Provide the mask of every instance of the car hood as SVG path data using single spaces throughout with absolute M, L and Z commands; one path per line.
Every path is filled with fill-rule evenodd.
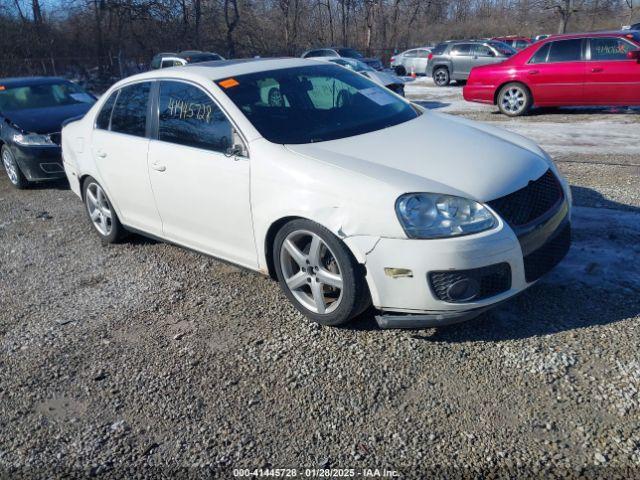
M 28 133 L 49 133 L 60 132 L 62 123 L 67 119 L 85 114 L 94 104 L 84 103 L 75 104 L 56 107 L 32 109 L 16 110 L 3 112 L 3 115 L 13 124 Z
M 369 177 L 394 187 L 397 193 L 424 191 L 462 196 L 484 202 L 498 198 L 524 187 L 532 180 L 539 178 L 552 164 L 551 160 L 534 142 L 516 134 L 491 126 L 439 113 L 425 112 L 420 117 L 405 123 L 374 132 L 332 141 L 286 146 L 292 151 L 309 158 L 333 165 L 338 168 Z

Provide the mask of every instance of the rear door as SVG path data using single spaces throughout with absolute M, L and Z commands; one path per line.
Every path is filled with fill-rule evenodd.
M 586 39 L 569 39 L 548 42 L 540 47 L 525 66 L 524 75 L 532 91 L 535 105 L 579 105 L 584 103 L 584 88 L 586 69 L 586 63 L 584 56 Z
M 470 71 L 473 66 L 473 60 L 471 50 L 473 45 L 467 43 L 455 44 L 451 49 L 452 64 L 453 70 L 451 75 L 453 79 L 459 79 L 463 80 L 468 78 Z
M 592 105 L 640 105 L 640 63 L 636 60 L 627 58 L 627 53 L 640 48 L 626 39 L 619 37 L 594 37 L 589 39 L 588 62 L 586 73 L 585 94 L 585 102 Z
M 160 218 L 156 208 L 148 173 L 147 160 L 149 146 L 147 117 L 148 117 L 151 82 L 141 82 L 123 87 L 109 98 L 98 116 L 92 138 L 92 152 L 95 163 L 102 179 L 102 186 L 116 208 L 124 224 L 155 235 L 160 235 L 162 230 Z M 113 101 L 113 108 L 108 107 Z

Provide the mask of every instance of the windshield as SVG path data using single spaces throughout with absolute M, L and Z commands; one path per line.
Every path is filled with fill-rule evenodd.
M 507 56 L 511 56 L 518 52 L 516 50 L 510 46 L 502 42 L 498 41 L 489 41 L 491 42 L 487 42 L 500 53 L 503 55 Z
M 362 54 L 356 50 L 351 48 L 339 48 L 341 49 L 337 49 L 338 54 L 343 57 L 354 58 L 363 58 Z
M 326 64 L 267 71 L 243 75 L 221 80 L 217 83 L 266 140 L 280 144 L 301 144 L 332 140 L 367 133 L 402 123 L 415 118 L 419 115 L 409 103 L 401 100 L 386 89 L 357 74 L 339 66 Z
M 5 88 L 0 84 L 0 111 L 7 111 L 46 108 L 65 106 L 84 103 L 92 104 L 96 101 L 92 96 L 75 84 L 70 82 L 59 82 L 61 83 L 39 84 Z

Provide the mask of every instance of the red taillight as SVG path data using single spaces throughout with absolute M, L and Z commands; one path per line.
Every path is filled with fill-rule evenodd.
M 431 60 L 433 57 L 433 53 L 429 53 L 428 58 L 428 60 Z
M 395 56 L 391 56 L 390 59 L 391 62 L 394 62 L 395 60 Z

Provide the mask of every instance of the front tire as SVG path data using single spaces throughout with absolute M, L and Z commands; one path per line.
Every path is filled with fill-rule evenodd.
M 440 87 L 444 87 L 449 85 L 451 80 L 449 72 L 446 67 L 437 67 L 433 72 L 433 78 L 435 85 Z
M 513 82 L 507 84 L 502 87 L 498 95 L 497 102 L 500 112 L 508 116 L 513 117 L 524 115 L 528 113 L 532 105 L 533 101 L 532 95 L 527 87 L 520 83 Z
M 28 187 L 30 183 L 23 174 L 12 153 L 8 146 L 4 145 L 1 150 L 2 161 L 7 175 L 13 187 L 19 189 L 23 189 Z
M 281 287 L 287 297 L 299 311 L 316 323 L 335 326 L 345 323 L 363 312 L 370 304 L 370 297 L 364 276 L 363 268 L 357 263 L 344 243 L 323 226 L 305 219 L 298 219 L 285 224 L 276 235 L 273 247 L 274 266 Z
M 109 244 L 116 243 L 124 237 L 126 232 L 120 222 L 115 210 L 103 189 L 95 179 L 91 177 L 87 177 L 83 183 L 83 198 L 88 216 L 91 223 L 101 240 L 103 244 Z

